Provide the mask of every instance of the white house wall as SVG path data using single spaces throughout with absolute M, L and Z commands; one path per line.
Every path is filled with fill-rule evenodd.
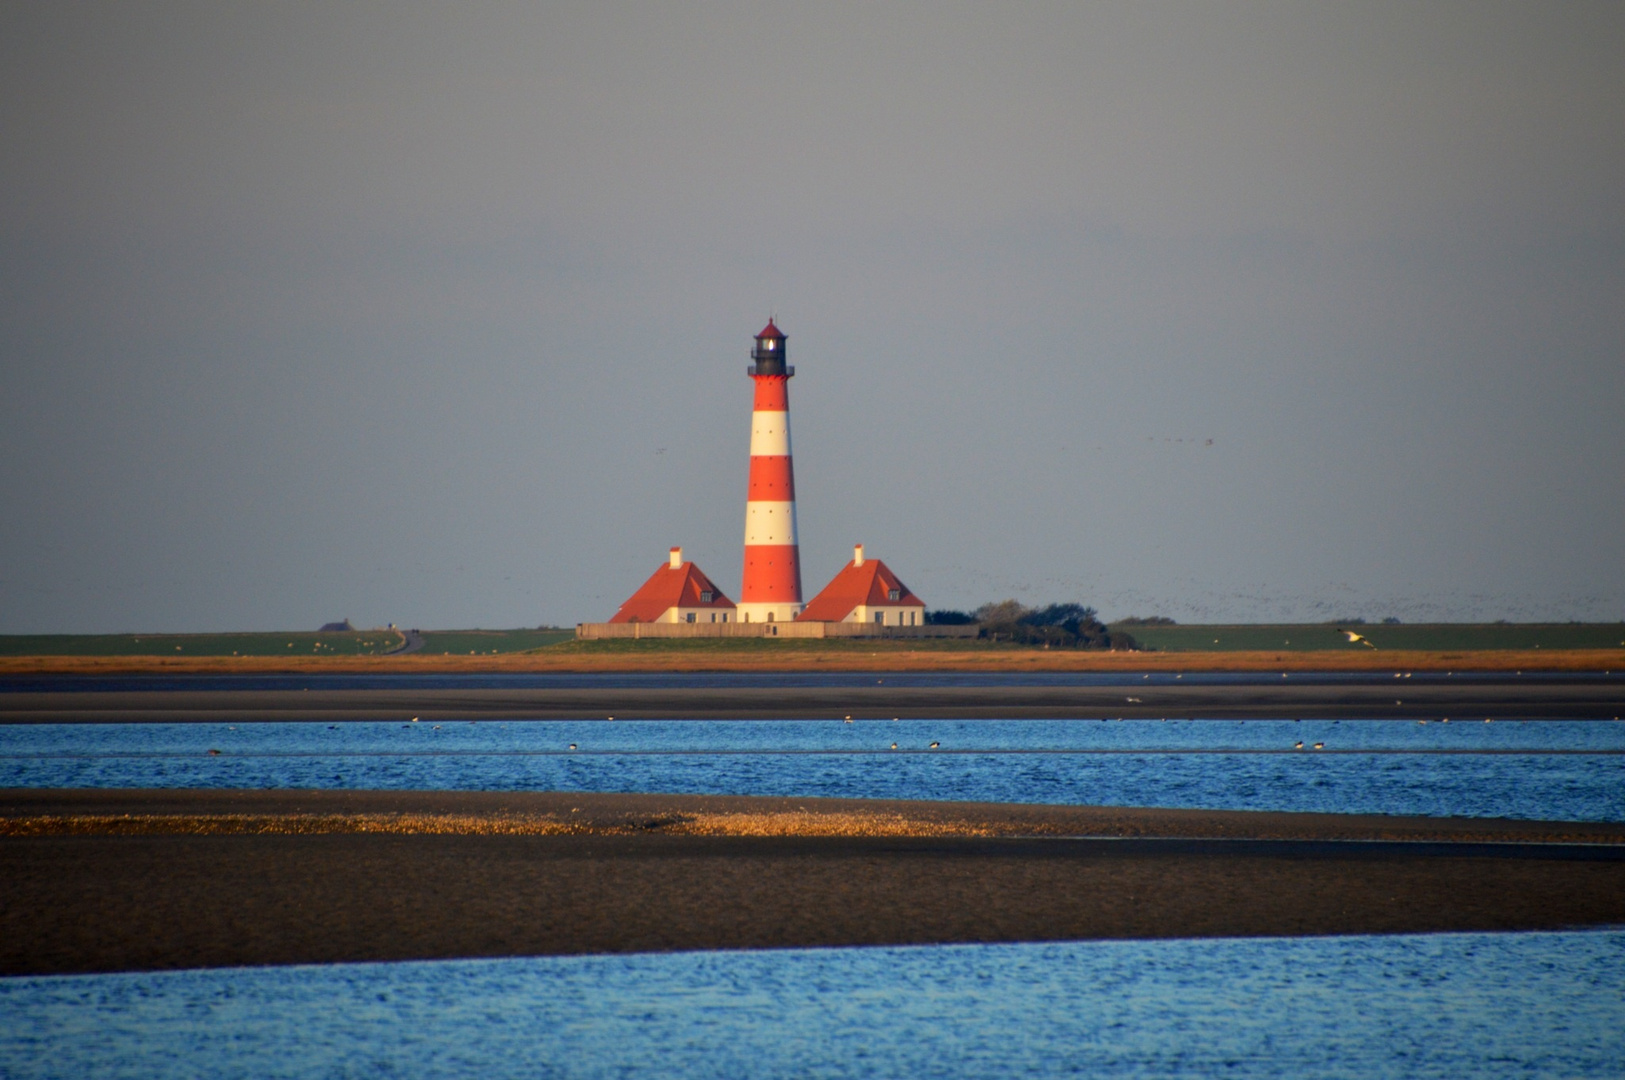
M 882 625 L 891 626 L 923 625 L 924 608 L 914 606 L 878 606 L 860 605 L 842 621 L 847 622 L 874 623 L 877 612 L 885 617 Z

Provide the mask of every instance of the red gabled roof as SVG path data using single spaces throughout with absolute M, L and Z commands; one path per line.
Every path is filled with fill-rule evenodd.
M 924 601 L 914 595 L 881 560 L 866 558 L 861 566 L 850 561 L 823 590 L 809 602 L 797 617 L 798 621 L 842 621 L 859 605 L 925 607 Z M 899 600 L 890 600 L 889 594 L 894 588 L 902 594 Z
M 663 564 L 621 607 L 609 622 L 655 622 L 671 607 L 733 609 L 736 605 L 726 597 L 693 562 L 685 562 L 675 569 Z M 712 601 L 701 601 L 700 593 L 709 590 L 713 596 Z
M 786 336 L 777 328 L 774 320 L 771 317 L 769 322 L 763 330 L 755 336 L 759 339 L 771 337 L 775 338 L 784 339 Z

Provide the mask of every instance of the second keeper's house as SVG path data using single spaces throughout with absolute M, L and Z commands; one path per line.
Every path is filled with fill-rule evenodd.
M 732 622 L 736 607 L 693 562 L 683 562 L 681 547 L 672 547 L 667 564 L 660 567 L 619 609 L 610 623 L 669 623 Z
M 854 546 L 854 557 L 816 597 L 808 603 L 796 618 L 798 622 L 821 621 L 827 622 L 866 623 L 889 626 L 916 626 L 924 624 L 925 604 L 880 560 L 866 559 L 862 543 Z

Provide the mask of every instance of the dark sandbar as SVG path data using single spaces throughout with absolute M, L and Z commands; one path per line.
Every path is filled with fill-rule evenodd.
M 1368 677 L 1275 683 L 1076 686 L 1012 685 L 900 686 L 884 683 L 847 687 L 688 687 L 328 689 L 292 690 L 147 690 L 0 692 L 0 723 L 346 721 L 510 719 L 838 719 L 849 715 L 859 719 L 921 718 L 925 719 L 1282 718 L 1449 718 L 1460 721 L 1520 718 L 1612 719 L 1625 715 L 1625 693 L 1617 680 L 1550 675 L 1535 679 L 1503 674 L 1453 681 L 1373 680 Z
M 972 804 L 556 793 L 14 790 L 0 792 L 0 974 L 713 948 L 1529 929 L 1625 924 L 1625 827 L 1599 824 Z

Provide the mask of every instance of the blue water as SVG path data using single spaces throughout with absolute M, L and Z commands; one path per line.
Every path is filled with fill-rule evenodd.
M 0 979 L 0 1075 L 8 1077 L 623 1077 L 1332 1077 L 1617 1077 L 1625 1073 L 1625 931 L 870 948 L 455 961 Z
M 1596 1077 L 1625 1075 L 1625 930 L 1587 932 L 803 950 L 433 962 L 0 979 L 0 1077 L 157 1076 L 719 1076 Z M 547 722 L 0 726 L 0 786 L 589 790 L 1010 801 L 1625 821 L 1625 724 L 1605 722 L 1181 721 L 913 721 Z M 367 677 L 188 678 L 126 681 L 152 690 L 372 686 Z M 637 676 L 425 676 L 424 685 L 639 685 Z M 0 691 L 130 688 L 5 680 Z M 869 676 L 791 676 L 794 685 L 866 685 Z M 975 676 L 885 676 L 917 685 L 973 685 Z M 1029 683 L 1140 682 L 1123 676 L 1033 676 Z M 773 676 L 690 676 L 683 685 L 735 685 Z
M 1586 721 L 1412 723 L 1392 721 L 905 721 L 547 721 L 455 723 L 17 725 L 0 727 L 0 787 L 171 787 L 613 791 L 882 798 L 1625 821 L 1625 723 Z

